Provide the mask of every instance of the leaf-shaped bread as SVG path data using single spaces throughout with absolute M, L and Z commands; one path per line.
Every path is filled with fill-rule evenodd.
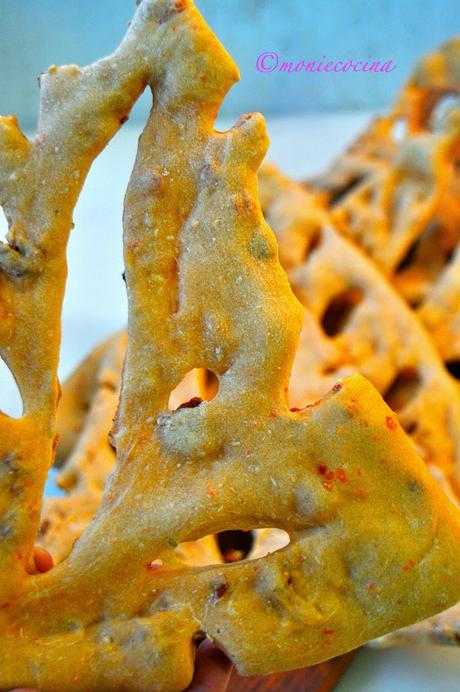
M 26 416 L 19 421 L 2 418 L 3 471 L 1 480 L 2 572 L 0 579 L 0 687 L 37 686 L 44 690 L 184 689 L 192 678 L 195 638 L 204 634 L 219 643 L 243 674 L 262 673 L 307 665 L 355 647 L 370 638 L 429 615 L 454 603 L 460 596 L 460 560 L 455 549 L 460 535 L 460 515 L 431 477 L 394 415 L 371 384 L 357 375 L 342 381 L 320 404 L 290 412 L 285 394 L 304 314 L 278 261 L 275 238 L 262 216 L 257 196 L 257 170 L 268 145 L 262 116 L 246 115 L 227 132 L 216 132 L 213 123 L 223 98 L 237 76 L 237 69 L 189 0 L 142 0 L 123 47 L 106 61 L 111 77 L 84 101 L 89 107 L 115 84 L 125 93 L 116 76 L 141 63 L 143 79 L 155 90 L 154 104 L 140 144 L 125 203 L 124 244 L 129 311 L 128 342 L 119 407 L 112 436 L 118 459 L 96 516 L 65 561 L 46 574 L 29 575 L 26 562 L 32 550 L 44 478 L 52 454 L 46 446 L 30 456 L 18 428 L 41 424 L 53 437 L 56 391 L 54 361 L 47 368 L 38 356 L 49 340 L 48 325 L 37 309 L 27 315 L 40 325 L 18 351 L 17 332 L 9 331 L 3 342 L 15 355 L 9 361 L 26 401 Z M 290 534 L 290 545 L 260 560 L 198 568 L 185 567 L 174 554 L 177 545 L 224 529 L 270 527 L 282 528 Z M 219 390 L 213 400 L 173 411 L 168 410 L 169 395 L 192 368 L 207 368 L 219 378 Z M 54 119 L 74 110 L 66 97 L 72 92 L 66 74 L 52 100 Z M 18 278 L 8 264 L 2 274 L 2 297 L 17 293 Z M 49 266 L 62 277 L 65 269 L 63 253 L 40 261 L 43 278 Z M 33 377 L 24 384 L 25 364 L 36 365 L 35 377 L 47 377 L 53 385 L 36 390 Z M 32 283 L 11 309 L 13 315 L 34 296 Z M 100 122 L 89 112 L 87 128 Z M 4 156 L 16 151 L 19 134 Z M 85 72 L 91 76 L 100 70 L 96 65 Z M 37 510 L 36 522 L 30 522 L 31 509 Z
M 337 231 L 331 219 L 304 188 L 279 172 L 272 164 L 263 164 L 260 175 L 260 189 L 262 206 L 267 219 L 277 235 L 280 246 L 280 257 L 295 293 L 305 307 L 304 324 L 291 378 L 290 404 L 298 407 L 319 398 L 332 387 L 337 379 L 356 372 L 363 374 L 373 383 L 400 417 L 401 423 L 413 440 L 427 463 L 436 467 L 458 490 L 460 466 L 460 398 L 455 384 L 450 378 L 428 336 L 413 313 L 368 258 Z
M 460 76 L 460 38 L 455 38 L 442 45 L 439 50 L 422 58 L 402 91 L 394 108 L 389 114 L 376 119 L 348 150 L 322 175 L 307 184 L 330 211 L 339 228 L 344 234 L 362 247 L 390 278 L 409 303 L 414 307 L 431 334 L 446 364 L 456 378 L 460 376 L 460 291 L 458 278 L 460 262 Z

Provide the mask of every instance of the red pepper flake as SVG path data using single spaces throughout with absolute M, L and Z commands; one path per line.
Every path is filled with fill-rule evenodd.
M 319 475 L 325 475 L 328 471 L 328 467 L 325 465 L 320 465 L 317 467 L 317 471 Z
M 394 430 L 397 428 L 397 424 L 393 417 L 389 416 L 387 416 L 386 419 L 386 425 L 388 429 Z
M 162 567 L 163 566 L 163 562 L 161 559 L 157 559 L 152 561 L 147 565 L 147 571 L 152 572 L 156 571 Z
M 335 475 L 333 471 L 328 471 L 326 474 L 326 479 L 329 480 L 333 480 Z
M 335 630 L 331 629 L 325 629 L 321 632 L 325 635 L 331 635 L 335 633 Z
M 17 637 L 21 637 L 22 635 L 23 629 L 21 626 L 15 625 L 14 626 L 8 629 L 6 632 L 12 636 Z
M 289 409 L 291 410 L 289 411 L 294 412 L 298 412 L 302 410 L 301 408 L 294 407 Z
M 215 488 L 211 487 L 209 487 L 208 491 L 208 495 L 211 497 L 215 497 L 217 494 L 217 492 Z
M 23 560 L 24 557 L 22 553 L 20 552 L 19 551 L 16 555 L 16 559 L 19 560 Z
M 342 388 L 342 384 L 339 382 L 332 387 L 332 392 L 336 393 L 340 391 Z
M 328 481 L 323 481 L 322 485 L 327 491 L 331 491 L 332 489 L 332 484 Z
M 356 475 L 361 476 L 362 476 L 362 470 L 359 466 L 357 469 L 356 467 Z
M 403 566 L 403 570 L 406 572 L 408 572 L 410 568 L 414 567 L 415 565 L 415 561 L 411 559 Z
M 367 588 L 368 588 L 369 591 L 375 591 L 376 589 L 376 584 L 374 583 L 369 583 Z
M 274 418 L 278 418 L 278 414 L 276 412 L 272 411 L 270 411 L 269 416 L 269 417 Z
M 344 469 L 340 468 L 335 472 L 335 476 L 339 481 L 340 482 L 344 484 L 347 483 L 348 479 L 347 475 Z
M 365 491 L 361 489 L 359 489 L 354 492 L 354 495 L 356 498 L 364 500 L 365 499 L 368 497 L 368 493 Z

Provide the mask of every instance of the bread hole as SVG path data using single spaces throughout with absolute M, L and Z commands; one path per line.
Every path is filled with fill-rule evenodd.
M 433 109 L 429 121 L 429 129 L 434 132 L 445 131 L 449 124 L 449 120 L 452 114 L 460 109 L 460 95 L 452 93 L 447 93 L 440 98 Z
M 225 562 L 235 562 L 245 559 L 253 547 L 254 543 L 254 534 L 252 531 L 234 530 L 228 530 L 217 534 L 217 541 L 219 549 Z
M 391 131 L 391 137 L 393 141 L 397 144 L 399 144 L 405 140 L 407 136 L 407 129 L 408 131 L 407 120 L 404 118 L 398 118 L 393 125 Z
M 3 207 L 0 206 L 0 242 L 2 242 L 6 243 L 7 241 L 7 233 L 8 235 L 9 226 Z
M 333 363 L 327 363 L 329 364 L 324 364 L 321 371 L 323 375 L 331 375 L 337 372 L 339 366 L 337 364 Z
M 455 379 L 460 380 L 460 360 L 450 360 L 445 362 L 445 366 L 448 371 Z
M 457 247 L 446 250 L 446 251 L 444 255 L 444 264 L 446 265 L 450 263 L 456 253 L 456 248 Z
M 362 202 L 366 204 L 367 204 L 371 203 L 374 197 L 375 189 L 370 185 L 365 186 L 367 187 L 363 187 L 362 191 L 360 191 L 360 197 Z
M 223 559 L 227 563 L 232 563 L 247 559 L 257 559 L 280 550 L 290 543 L 290 538 L 287 532 L 278 528 L 265 528 L 254 531 L 234 530 L 229 530 L 221 532 L 216 535 L 217 544 Z
M 191 566 L 206 566 L 225 563 L 236 563 L 247 559 L 252 560 L 276 552 L 290 543 L 289 535 L 286 531 L 276 528 L 253 530 L 226 530 L 213 535 L 209 535 L 197 541 L 187 541 L 176 546 L 175 551 L 176 558 L 184 564 Z M 152 570 L 162 566 L 158 560 L 151 563 Z
M 0 357 L 0 411 L 12 418 L 19 419 L 23 413 L 23 402 L 16 382 L 9 368 L 4 361 Z
M 384 395 L 384 399 L 390 408 L 395 411 L 401 411 L 416 395 L 421 383 L 420 377 L 416 369 L 412 367 L 402 368 L 396 376 Z
M 311 233 L 307 240 L 305 247 L 303 256 L 303 260 L 300 264 L 307 260 L 313 253 L 313 252 L 319 248 L 322 242 L 322 229 L 319 224 Z
M 343 330 L 350 319 L 355 309 L 363 299 L 363 294 L 358 288 L 349 288 L 336 295 L 330 302 L 323 314 L 321 321 L 322 326 L 324 331 L 328 336 L 333 337 L 337 335 Z
M 351 177 L 344 185 L 336 187 L 336 188 L 331 194 L 329 202 L 330 206 L 332 207 L 336 205 L 353 190 L 358 187 L 363 180 L 364 180 L 365 176 L 361 175 Z
M 219 388 L 219 381 L 217 376 L 210 370 L 199 368 L 194 368 L 187 373 L 181 381 L 171 393 L 169 399 L 168 406 L 169 410 L 173 411 L 185 408 L 194 408 L 200 405 L 204 401 L 211 401 L 216 395 Z
M 433 283 L 451 261 L 455 253 L 459 239 L 458 232 L 451 232 L 435 220 L 430 222 L 419 237 L 414 240 L 397 266 L 395 272 L 399 276 L 404 273 L 415 272 L 418 280 L 422 277 L 428 282 Z
M 401 273 L 413 264 L 416 258 L 418 249 L 419 249 L 421 241 L 418 237 L 410 246 L 404 256 L 399 263 L 396 268 L 396 273 Z
M 409 435 L 413 435 L 417 430 L 418 426 L 417 422 L 413 421 L 403 424 L 403 428 L 405 432 Z

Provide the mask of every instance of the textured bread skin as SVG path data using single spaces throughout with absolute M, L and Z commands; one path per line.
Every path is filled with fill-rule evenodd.
M 429 340 L 413 315 L 361 253 L 335 232 L 330 220 L 311 195 L 269 163 L 264 163 L 259 172 L 259 189 L 264 214 L 277 235 L 281 260 L 309 316 L 305 321 L 290 384 L 290 404 L 296 406 L 318 399 L 333 386 L 336 378 L 355 371 L 365 374 L 383 394 L 399 372 L 409 367 L 421 374 L 421 380 L 402 411 L 398 410 L 403 426 L 410 429 L 415 421 L 418 426 L 410 434 L 421 454 L 450 497 L 456 501 L 452 485 L 457 489 L 459 414 L 458 391 L 444 370 Z M 88 486 L 94 469 L 104 477 L 105 465 L 97 444 L 88 445 L 83 432 L 79 447 L 80 455 L 72 455 L 63 469 L 64 480 L 78 468 L 78 487 L 84 491 L 82 509 L 73 491 L 71 499 L 50 500 L 43 522 L 52 525 L 40 542 L 55 556 L 70 552 L 72 530 L 80 535 L 97 508 L 99 497 L 86 517 L 85 512 L 90 501 Z M 92 365 L 101 352 L 117 354 L 116 362 L 112 362 L 110 372 L 120 372 L 125 340 L 122 334 L 98 347 L 63 386 L 62 402 L 73 402 L 75 408 L 65 405 L 60 413 L 60 430 L 64 440 L 81 407 L 75 388 L 82 394 L 87 390 L 97 399 L 95 383 L 108 380 L 104 370 L 95 378 Z M 458 645 L 459 622 L 457 605 L 447 611 L 416 625 L 386 636 L 371 643 L 376 646 L 431 640 L 437 643 Z M 328 297 L 350 284 L 364 290 L 361 311 L 348 322 L 341 337 L 328 338 L 318 323 Z M 255 532 L 256 543 L 250 557 L 255 559 L 286 545 L 286 533 L 274 529 L 264 529 Z M 193 562 L 217 563 L 221 560 L 215 545 L 209 538 L 186 546 L 185 555 Z M 100 430 L 100 416 L 87 412 L 87 425 Z M 73 515 L 55 516 L 65 508 L 71 509 Z M 114 416 L 116 391 L 109 418 Z M 101 431 L 106 434 L 109 427 L 107 423 Z M 107 446 L 104 439 L 101 444 L 102 452 Z M 205 387 L 200 394 L 206 399 Z
M 428 329 L 442 358 L 456 372 L 460 361 L 460 249 L 460 102 L 460 37 L 455 37 L 419 61 L 391 111 L 375 120 L 326 172 L 306 184 L 316 197 L 331 213 L 342 233 L 360 246 L 388 276 Z
M 114 129 L 112 112 L 126 86 L 145 80 L 155 89 L 154 105 L 141 141 L 125 204 L 124 243 L 129 310 L 128 340 L 120 402 L 112 437 L 118 459 L 96 516 L 67 559 L 45 575 L 29 575 L 25 564 L 35 537 L 44 475 L 51 460 L 57 390 L 54 359 L 49 365 L 33 358 L 37 350 L 19 332 L 7 333 L 15 356 L 9 361 L 25 399 L 27 417 L 17 422 L 2 418 L 2 450 L 6 445 L 1 491 L 3 516 L 2 571 L 0 578 L 0 689 L 31 685 L 44 690 L 183 690 L 192 679 L 195 635 L 203 633 L 218 642 L 243 674 L 265 673 L 312 664 L 355 647 L 374 636 L 412 622 L 453 604 L 460 597 L 459 514 L 435 483 L 393 415 L 373 386 L 360 376 L 348 377 L 317 405 L 290 412 L 285 395 L 304 313 L 279 265 L 275 238 L 262 216 L 257 196 L 257 170 L 269 143 L 261 115 L 243 116 L 229 132 L 217 133 L 212 125 L 223 98 L 238 76 L 236 67 L 188 0 L 142 0 L 125 42 L 112 58 L 84 71 L 93 86 L 84 92 L 89 127 L 98 125 L 98 147 Z M 286 529 L 292 541 L 284 549 L 258 561 L 191 569 L 177 561 L 174 546 L 221 530 L 271 526 Z M 193 408 L 168 410 L 169 395 L 189 370 L 204 366 L 219 376 L 218 396 Z M 36 282 L 50 293 L 48 261 L 62 296 L 65 241 L 56 229 L 58 256 L 49 255 Z M 51 118 L 73 113 L 68 71 L 56 72 Z M 25 361 L 47 376 L 51 384 L 36 391 L 34 379 L 24 385 Z M 110 116 L 100 122 L 92 111 L 115 82 L 118 88 L 109 100 Z M 44 420 L 47 435 L 38 449 L 31 427 Z M 39 321 L 40 348 L 45 348 L 45 322 Z M 68 140 L 77 154 L 83 143 L 77 137 Z M 96 78 L 103 64 L 109 69 L 102 84 Z M 32 284 L 24 303 L 29 306 L 35 295 Z M 19 439 L 17 431 L 29 425 L 30 434 Z M 44 316 L 54 325 L 59 320 L 53 312 Z M 52 352 L 57 354 L 58 339 L 55 333 Z M 11 264 L 5 263 L 5 275 L 11 277 Z
M 280 247 L 280 258 L 295 293 L 305 308 L 304 323 L 290 383 L 290 404 L 298 407 L 319 398 L 332 387 L 336 379 L 358 372 L 370 380 L 398 414 L 402 425 L 408 432 L 426 463 L 437 468 L 456 490 L 460 490 L 460 396 L 458 388 L 446 370 L 429 336 L 413 312 L 368 257 L 339 233 L 329 214 L 318 205 L 316 198 L 269 163 L 264 163 L 259 174 L 260 197 L 264 214 L 276 234 Z M 330 306 L 335 304 L 336 329 L 333 334 L 326 332 L 325 317 Z
M 331 386 L 333 378 L 357 371 L 369 378 L 384 396 L 401 371 L 416 374 L 411 391 L 407 390 L 398 413 L 402 424 L 407 430 L 430 469 L 450 498 L 458 504 L 460 446 L 460 414 L 458 389 L 443 367 L 440 358 L 416 316 L 395 293 L 368 258 L 338 233 L 326 211 L 319 206 L 317 198 L 276 169 L 272 164 L 264 163 L 259 174 L 260 194 L 264 214 L 275 232 L 280 245 L 280 257 L 295 292 L 306 309 L 304 325 L 290 383 L 290 403 L 297 406 L 303 401 L 318 398 Z M 460 609 L 458 605 L 427 620 L 370 642 L 375 647 L 427 642 L 458 646 L 460 639 Z M 362 292 L 361 301 L 348 317 L 339 333 L 330 338 L 321 327 L 321 318 L 330 299 L 351 287 Z M 258 533 L 252 555 L 257 557 L 284 544 L 284 537 L 270 529 Z M 455 318 L 444 323 L 445 330 L 455 326 L 457 310 L 453 304 L 445 310 Z M 411 386 L 410 377 L 405 385 Z M 453 267 L 448 271 L 453 277 Z
M 88 355 L 63 384 L 57 419 L 59 441 L 56 458 L 61 468 L 57 478 L 57 485 L 67 493 L 65 497 L 45 498 L 37 543 L 51 553 L 55 563 L 62 562 L 70 553 L 75 542 L 83 532 L 97 511 L 107 478 L 113 470 L 115 462 L 115 451 L 110 441 L 110 433 L 119 397 L 127 336 L 126 332 L 120 332 L 100 344 Z M 183 544 L 176 548 L 177 557 L 184 563 L 193 565 L 216 564 L 223 561 L 214 536 L 210 535 L 201 539 Z M 204 371 L 196 369 L 190 372 L 170 396 L 169 409 L 174 410 L 197 395 L 206 400 L 210 394 Z

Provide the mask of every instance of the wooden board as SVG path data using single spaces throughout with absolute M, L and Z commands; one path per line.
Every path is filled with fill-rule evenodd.
M 234 670 L 231 677 L 227 692 L 251 692 L 255 691 L 264 692 L 276 691 L 287 692 L 329 692 L 333 690 L 352 661 L 358 649 L 320 664 L 303 669 L 282 673 L 272 674 L 268 676 L 241 677 Z

